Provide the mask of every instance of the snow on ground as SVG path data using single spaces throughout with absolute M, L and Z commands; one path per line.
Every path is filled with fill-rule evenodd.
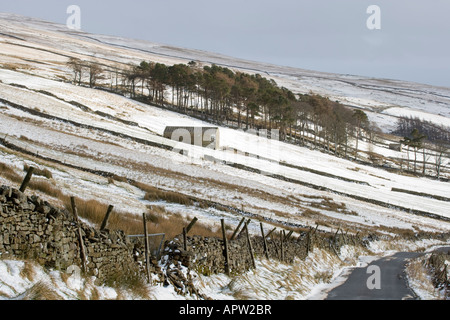
M 310 298 L 311 294 L 325 283 L 331 280 L 336 275 L 340 273 L 343 264 L 339 258 L 333 254 L 320 250 L 315 250 L 304 260 L 296 260 L 293 265 L 264 259 L 260 259 L 256 261 L 256 269 L 250 271 L 242 275 L 236 276 L 231 279 L 225 275 L 199 276 L 195 281 L 196 286 L 202 290 L 208 295 L 214 299 L 227 300 L 233 299 L 242 300 L 305 300 Z
M 440 247 L 438 246 L 431 246 L 426 250 L 424 255 L 416 259 L 411 260 L 408 264 L 406 270 L 406 274 L 408 281 L 409 286 L 413 289 L 417 296 L 422 300 L 443 300 L 445 296 L 445 288 L 436 288 L 433 284 L 432 277 L 430 271 L 427 267 L 427 262 L 430 257 L 432 253 L 431 252 Z M 449 273 L 447 270 L 447 278 Z
M 445 232 L 450 230 L 448 222 L 410 214 L 404 211 L 378 205 L 348 197 L 359 196 L 406 208 L 419 210 L 450 218 L 450 202 L 390 191 L 393 187 L 449 198 L 449 182 L 406 176 L 359 164 L 314 150 L 223 127 L 221 131 L 221 150 L 212 150 L 175 142 L 161 137 L 166 125 L 193 126 L 205 125 L 201 121 L 169 111 L 139 103 L 118 95 L 70 84 L 72 75 L 65 65 L 69 55 L 86 60 L 95 59 L 104 64 L 122 66 L 144 60 L 172 64 L 195 60 L 205 63 L 214 62 L 234 69 L 255 72 L 271 77 L 279 84 L 299 93 L 314 92 L 365 110 L 386 132 L 395 125 L 396 116 L 415 115 L 437 123 L 447 124 L 450 117 L 450 89 L 383 79 L 372 79 L 346 75 L 335 75 L 246 61 L 199 51 L 175 48 L 141 41 L 69 31 L 60 26 L 0 13 L 0 66 L 0 98 L 44 114 L 73 122 L 50 119 L 11 107 L 6 103 L 0 104 L 0 137 L 33 153 L 75 166 L 112 173 L 162 188 L 221 203 L 270 220 L 304 226 L 315 226 L 317 221 L 323 222 L 322 230 L 334 230 L 343 226 L 351 231 L 363 228 L 388 233 L 384 228 Z M 363 253 L 344 248 L 339 258 L 325 251 L 316 251 L 305 260 L 292 266 L 258 259 L 258 269 L 232 279 L 223 275 L 210 277 L 197 276 L 197 283 L 207 295 L 220 299 L 317 299 L 334 279 L 342 279 L 348 267 L 364 263 L 368 258 L 357 259 Z M 103 177 L 30 157 L 23 157 L 1 148 L 0 162 L 13 166 L 20 172 L 25 164 L 50 167 L 53 177 L 50 182 L 68 194 L 113 204 L 118 210 L 140 214 L 150 205 L 164 206 L 168 212 L 198 217 L 213 229 L 224 216 L 228 225 L 235 227 L 243 216 L 239 214 L 208 208 L 142 200 L 145 192 L 124 182 L 111 182 Z M 27 262 L 0 261 L 0 268 L 5 277 L 0 279 L 0 294 L 7 298 L 18 297 L 38 283 L 57 284 L 56 294 L 66 299 L 75 299 L 81 290 L 88 298 L 94 291 L 103 298 L 112 299 L 120 298 L 114 289 L 96 287 L 87 279 L 77 283 L 63 283 L 61 274 L 33 267 L 37 276 L 33 279 L 19 278 Z M 373 151 L 386 157 L 405 158 L 405 153 L 389 150 L 385 143 L 372 146 L 361 140 L 360 150 Z M 371 243 L 371 254 L 383 255 L 394 248 L 393 243 Z M 153 298 L 178 299 L 169 288 L 151 288 Z M 414 250 L 427 243 L 400 243 L 394 249 Z M 324 199 L 330 199 L 335 204 L 344 204 L 345 210 L 330 209 L 323 205 Z M 233 163 L 260 170 L 263 174 L 234 168 Z M 141 143 L 128 137 L 138 138 L 166 148 L 161 148 Z M 277 175 L 301 182 L 297 183 L 277 179 L 268 175 Z M 85 105 L 89 111 L 79 109 L 72 101 Z M 126 299 L 134 299 L 133 293 L 122 293 Z M 250 233 L 259 234 L 258 227 L 251 226 Z M 187 155 L 176 153 L 175 149 L 187 150 Z M 134 122 L 138 125 L 125 125 L 122 120 Z M 313 216 L 306 215 L 307 210 L 314 211 Z M 10 183 L 0 176 L 0 183 Z M 108 118 L 101 115 L 107 114 L 115 118 Z
M 325 298 L 328 291 L 343 283 L 352 269 L 366 266 L 371 262 L 381 257 L 390 255 L 404 246 L 410 249 L 418 245 L 399 242 L 393 244 L 380 241 L 371 244 L 375 251 L 347 246 L 342 247 L 339 256 L 326 250 L 314 249 L 305 260 L 296 260 L 294 264 L 287 264 L 262 258 L 256 259 L 256 268 L 240 275 L 228 276 L 224 274 L 208 276 L 201 275 L 191 270 L 184 270 L 185 273 L 189 272 L 197 289 L 202 293 L 215 300 L 321 300 Z M 31 299 L 39 297 L 54 300 L 60 299 L 69 300 L 88 300 L 92 299 L 105 300 L 139 300 L 143 299 L 160 300 L 174 300 L 195 299 L 195 297 L 177 295 L 172 286 L 152 285 L 144 285 L 144 290 L 134 290 L 130 288 L 100 286 L 95 284 L 95 277 L 84 278 L 80 276 L 75 268 L 64 271 L 48 270 L 30 261 L 10 260 L 0 260 L 0 300 L 11 300 Z M 436 299 L 437 295 L 424 291 L 423 286 L 416 286 L 418 295 L 423 299 Z M 427 247 L 438 243 L 427 241 L 422 244 Z M 384 249 L 377 254 L 376 250 Z
M 225 150 L 214 150 L 185 145 L 168 140 L 151 133 L 156 132 L 161 134 L 166 125 L 202 125 L 201 121 L 196 120 L 154 107 L 140 105 L 120 96 L 94 90 L 94 98 L 89 107 L 96 111 L 111 112 L 115 117 L 120 110 L 134 116 L 127 118 L 138 122 L 140 127 L 126 126 L 113 120 L 103 118 L 96 114 L 85 112 L 73 105 L 52 97 L 21 88 L 0 84 L 0 97 L 15 103 L 37 109 L 51 115 L 139 138 L 176 148 L 181 147 L 189 150 L 188 162 L 198 163 L 207 155 L 229 163 L 236 163 L 258 169 L 271 174 L 279 174 L 288 178 L 330 189 L 337 192 L 342 192 L 380 201 L 399 206 L 449 217 L 449 205 L 445 202 L 428 198 L 426 202 L 415 196 L 404 194 L 400 197 L 397 193 L 391 192 L 391 188 L 410 189 L 445 197 L 448 193 L 448 183 L 434 181 L 420 177 L 421 183 L 417 184 L 417 178 L 390 174 L 383 170 L 355 164 L 349 161 L 326 154 L 277 141 L 259 137 L 251 134 L 226 128 L 221 128 L 221 144 Z M 64 90 L 68 95 L 69 85 L 60 83 L 53 81 L 39 81 L 30 76 L 13 74 L 12 80 L 21 85 L 29 86 L 36 91 L 45 88 L 58 96 L 58 90 Z M 281 162 L 365 183 L 366 185 L 337 179 L 331 177 L 280 165 Z M 27 135 L 20 124 L 16 134 L 9 120 L 3 130 L 7 134 Z M 231 149 L 242 150 L 265 158 L 259 159 L 239 154 L 225 152 Z M 36 134 L 36 128 L 29 131 L 28 138 L 52 139 L 49 134 Z M 0 72 L 5 83 L 12 72 Z M 53 140 L 64 141 L 64 145 L 71 147 L 67 140 L 55 136 Z M 88 88 L 73 87 L 75 91 L 92 92 Z M 113 150 L 113 146 L 108 146 L 108 150 Z M 37 97 L 40 104 L 34 103 Z M 265 159 L 273 160 L 269 164 Z M 392 152 L 385 149 L 387 154 Z
M 441 126 L 450 127 L 450 117 L 447 116 L 431 114 L 425 111 L 413 110 L 406 108 L 396 107 L 392 108 L 386 109 L 383 113 L 397 117 L 410 117 L 417 118 L 434 123 Z
M 81 276 L 78 269 L 69 267 L 67 271 L 48 270 L 33 262 L 17 260 L 0 260 L 0 300 L 100 300 L 140 300 L 144 299 L 157 300 L 176 300 L 185 299 L 184 297 L 177 295 L 172 287 L 145 285 L 142 290 L 133 290 L 132 288 L 110 287 L 103 285 L 97 285 L 95 282 L 96 278 L 92 277 L 86 278 Z

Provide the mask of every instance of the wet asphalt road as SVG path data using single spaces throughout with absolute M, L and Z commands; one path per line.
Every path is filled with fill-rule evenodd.
M 417 299 L 415 294 L 408 286 L 405 271 L 405 267 L 409 259 L 420 257 L 423 253 L 410 253 L 403 252 L 374 261 L 365 267 L 354 269 L 349 276 L 345 283 L 340 286 L 335 288 L 328 293 L 326 300 L 413 300 Z M 438 249 L 448 251 L 449 247 Z

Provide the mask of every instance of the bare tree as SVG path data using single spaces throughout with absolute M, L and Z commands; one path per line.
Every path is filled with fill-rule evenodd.
M 361 137 L 361 129 L 366 126 L 369 122 L 368 118 L 366 113 L 361 110 L 358 109 L 354 111 L 353 117 L 355 121 L 356 131 L 356 139 L 355 154 L 355 158 L 359 157 L 358 156 L 358 153 L 359 141 Z
M 81 60 L 77 58 L 73 58 L 72 56 L 67 64 L 72 70 L 74 74 L 74 79 L 73 81 L 75 84 L 78 83 L 78 85 L 82 85 L 81 84 L 82 75 L 84 67 Z
M 444 142 L 440 141 L 435 143 L 434 153 L 435 157 L 435 162 L 436 176 L 439 180 L 441 171 L 441 166 L 443 162 L 443 158 L 447 153 L 447 156 L 450 150 L 450 146 Z
M 89 85 L 91 88 L 95 87 L 97 80 L 99 79 L 103 72 L 103 70 L 98 64 L 94 62 L 90 62 L 87 66 L 89 73 Z
M 124 79 L 127 85 L 130 89 L 130 94 L 131 98 L 135 98 L 136 96 L 136 84 L 138 80 L 139 76 L 139 75 L 137 71 L 137 67 L 133 65 L 130 65 L 127 70 L 124 71 Z

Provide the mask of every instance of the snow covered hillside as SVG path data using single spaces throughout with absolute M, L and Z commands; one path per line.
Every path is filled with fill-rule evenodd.
M 311 91 L 366 110 L 382 129 L 387 130 L 391 129 L 399 115 L 414 113 L 424 118 L 441 124 L 450 125 L 450 88 L 433 86 L 390 79 L 379 79 L 347 75 L 334 74 L 255 62 L 203 51 L 176 47 L 139 40 L 103 35 L 89 34 L 79 31 L 69 30 L 64 26 L 25 17 L 0 13 L 0 24 L 3 38 L 2 53 L 13 53 L 22 45 L 21 40 L 27 40 L 28 44 L 21 49 L 22 57 L 38 61 L 42 58 L 61 63 L 66 60 L 65 53 L 71 52 L 70 56 L 85 58 L 92 57 L 101 60 L 125 64 L 132 62 L 139 63 L 145 59 L 168 64 L 185 63 L 193 60 L 204 63 L 226 66 L 232 69 L 262 74 L 271 77 L 279 84 L 299 93 L 307 93 Z M 48 72 L 56 76 L 55 71 L 62 77 L 66 76 L 60 66 L 42 64 L 33 68 L 39 68 L 41 76 Z M 10 55 L 7 59 L 12 62 L 17 58 Z M 39 30 L 38 34 L 32 31 Z
M 450 183 L 445 181 L 402 174 L 336 157 L 330 154 L 225 127 L 220 127 L 221 149 L 215 150 L 183 144 L 163 138 L 165 126 L 209 126 L 198 119 L 146 104 L 107 91 L 71 84 L 73 75 L 67 64 L 72 57 L 113 67 L 123 67 L 143 61 L 154 61 L 167 64 L 186 63 L 193 60 L 206 64 L 213 63 L 248 72 L 262 73 L 296 93 L 314 92 L 362 109 L 386 132 L 392 129 L 398 115 L 417 115 L 433 122 L 450 126 L 450 89 L 383 79 L 372 79 L 353 76 L 328 74 L 252 62 L 200 51 L 177 48 L 141 41 L 73 31 L 59 25 L 8 14 L 0 14 L 0 137 L 5 143 L 0 145 L 0 161 L 22 175 L 25 164 L 50 170 L 52 178 L 44 180 L 66 194 L 114 205 L 117 211 L 140 215 L 152 206 L 164 207 L 167 213 L 181 215 L 188 221 L 194 216 L 212 229 L 219 229 L 222 217 L 232 229 L 245 216 L 260 219 L 268 229 L 275 225 L 296 228 L 318 227 L 324 231 L 345 230 L 352 233 L 375 233 L 388 236 L 425 232 L 446 233 L 450 231 Z M 217 207 L 144 200 L 145 191 L 130 183 L 127 179 L 222 205 Z M 389 141 L 381 141 L 373 145 L 360 140 L 360 148 L 366 152 L 374 152 L 387 159 L 406 159 L 406 151 L 389 150 Z M 0 267 L 18 274 L 23 266 L 12 262 L 1 262 Z M 280 292 L 276 298 L 308 298 L 309 291 L 294 296 L 293 292 Z M 43 198 L 56 202 L 61 200 L 42 191 L 34 190 Z M 0 184 L 15 184 L 7 177 L 0 173 Z M 448 157 L 443 161 L 443 176 L 448 175 Z M 125 178 L 110 180 L 99 172 Z M 260 227 L 252 224 L 249 231 L 257 235 Z M 113 83 L 113 74 L 109 74 L 102 82 Z M 315 286 L 296 284 L 307 291 Z M 254 281 L 253 274 L 241 281 Z M 273 271 L 280 266 L 263 266 Z M 254 298 L 254 292 L 246 292 L 247 296 Z M 73 290 L 61 296 L 75 294 Z M 37 283 L 29 280 L 28 287 Z M 60 277 L 52 274 L 41 277 Z M 225 281 L 218 276 L 217 283 Z M 286 266 L 286 273 L 293 271 Z M 106 290 L 101 294 L 109 297 Z M 332 270 L 330 276 L 339 271 Z

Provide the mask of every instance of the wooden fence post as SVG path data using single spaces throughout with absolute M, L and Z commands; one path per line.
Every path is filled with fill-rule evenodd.
M 20 192 L 24 193 L 30 181 L 33 174 L 34 168 L 35 167 L 29 167 L 29 168 L 25 177 L 23 181 L 19 190 L 20 190 Z
M 270 231 L 266 236 L 265 234 L 265 238 L 271 237 L 269 236 L 273 233 L 274 233 L 277 228 L 276 227 Z
M 80 245 L 80 256 L 82 264 L 83 272 L 87 273 L 87 269 L 86 262 L 87 258 L 85 249 L 84 242 L 81 230 L 81 227 L 78 215 L 78 213 L 76 205 L 75 199 L 72 195 L 71 200 L 71 204 L 74 217 L 76 222 L 78 226 L 78 231 L 77 229 L 78 234 L 78 238 Z
M 289 232 L 286 237 L 285 239 L 286 241 L 289 240 L 293 233 L 293 230 L 289 231 Z
M 265 255 L 268 260 L 269 258 L 267 244 L 265 235 L 264 234 L 263 224 L 261 223 L 260 222 L 260 227 L 263 240 Z
M 284 259 L 284 239 L 285 235 L 283 230 L 280 230 L 280 235 L 281 251 L 281 259 L 280 259 L 283 263 Z
M 246 234 L 247 242 L 250 255 L 253 268 L 255 269 L 256 267 L 255 261 L 253 253 L 253 250 L 250 237 L 249 236 L 248 228 L 248 224 L 247 222 L 244 226 L 244 227 Z
M 320 225 L 316 223 L 316 229 L 315 227 L 313 235 L 315 236 L 319 226 Z
M 187 235 L 198 220 L 198 218 L 194 217 L 193 219 L 187 227 L 186 229 L 186 233 Z
M 228 242 L 226 234 L 225 225 L 224 219 L 221 219 L 222 232 L 223 236 L 224 246 L 225 266 L 225 271 L 228 276 L 230 274 L 229 257 L 228 246 Z
M 149 260 L 149 248 L 148 235 L 147 226 L 146 213 L 143 213 L 143 225 L 144 229 L 145 245 L 145 254 L 146 266 L 147 278 L 149 284 L 151 281 L 150 275 Z
M 240 222 L 234 232 L 231 238 L 230 237 L 230 241 L 234 240 L 234 239 L 238 232 L 241 226 L 244 222 L 245 221 L 245 217 L 243 218 L 242 218 Z
M 312 229 L 310 226 L 310 229 L 307 234 L 307 238 L 306 251 L 306 256 L 310 255 L 309 254 L 311 241 L 311 233 Z
M 106 227 L 111 213 L 114 207 L 115 206 L 110 205 L 108 208 L 105 216 L 100 229 L 101 231 L 105 230 Z
M 247 226 L 250 224 L 251 220 L 252 219 L 248 219 L 244 224 L 244 226 Z M 239 232 L 239 236 L 243 233 L 245 232 L 244 227 L 243 227 L 240 233 Z
M 187 250 L 187 228 L 183 228 L 183 248 L 186 252 Z
M 336 239 L 340 230 L 340 228 L 339 226 L 334 236 L 334 242 L 336 242 Z

